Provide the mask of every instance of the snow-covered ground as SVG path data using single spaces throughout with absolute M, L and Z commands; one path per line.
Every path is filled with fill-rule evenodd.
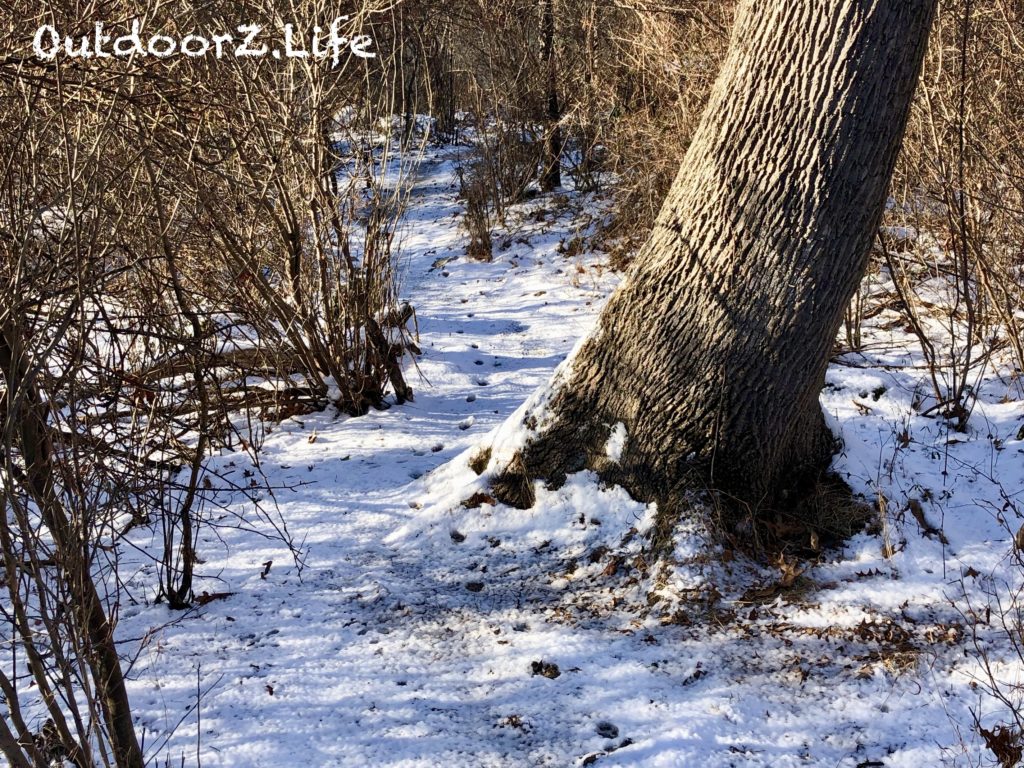
M 488 264 L 466 260 L 451 148 L 431 152 L 421 166 L 402 245 L 407 261 L 403 291 L 416 307 L 423 354 L 411 375 L 416 401 L 353 420 L 325 413 L 289 419 L 268 434 L 259 461 L 277 504 L 264 519 L 244 495 L 225 489 L 200 537 L 197 593 L 218 596 L 181 615 L 155 603 L 152 566 L 140 561 L 117 630 L 127 652 L 138 650 L 129 689 L 149 758 L 173 765 L 246 766 L 897 766 L 978 765 L 985 751 L 972 727 L 974 711 L 989 728 L 1008 716 L 985 694 L 977 647 L 995 663 L 1009 648 L 993 617 L 977 639 L 962 615 L 964 584 L 974 600 L 1020 578 L 1011 555 L 1024 504 L 1024 410 L 1011 382 L 989 371 L 966 435 L 913 410 L 925 374 L 912 341 L 885 311 L 871 320 L 869 355 L 847 355 L 831 367 L 822 403 L 846 445 L 835 466 L 872 503 L 883 493 L 886 525 L 810 563 L 770 569 L 708 542 L 696 522 L 680 523 L 671 562 L 647 562 L 643 544 L 655 511 L 583 473 L 556 492 L 539 490 L 537 507 L 525 512 L 487 503 L 466 463 L 473 450 L 541 385 L 591 325 L 616 279 L 594 254 L 566 255 L 564 246 L 583 232 L 595 205 L 572 195 L 541 197 L 517 207 Z M 209 460 L 210 473 L 243 485 L 253 468 L 244 454 L 224 454 Z M 301 567 L 278 534 L 283 522 L 300 553 Z M 135 543 L 152 548 L 159 534 L 135 530 Z M 1013 681 L 1024 669 L 1020 661 L 995 671 Z

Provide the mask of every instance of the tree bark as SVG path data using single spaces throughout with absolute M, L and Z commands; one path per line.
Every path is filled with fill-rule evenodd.
M 826 468 L 835 447 L 818 402 L 830 353 L 845 310 L 865 270 L 920 70 L 936 0 L 745 0 L 739 9 L 730 48 L 703 117 L 649 239 L 599 319 L 598 326 L 557 377 L 549 393 L 526 413 L 527 439 L 505 467 L 495 465 L 494 491 L 505 502 L 525 507 L 531 501 L 522 480 L 544 479 L 557 486 L 569 472 L 591 467 L 643 500 L 678 501 L 682 492 L 695 488 L 713 489 L 755 516 L 784 505 L 791 490 Z M 617 462 L 604 451 L 612 428 L 621 422 L 628 436 Z

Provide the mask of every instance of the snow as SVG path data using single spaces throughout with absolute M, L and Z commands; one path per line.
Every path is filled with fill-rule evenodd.
M 880 315 L 865 329 L 870 352 L 843 355 L 831 366 L 821 404 L 844 444 L 835 468 L 872 505 L 881 492 L 887 512 L 880 532 L 859 534 L 783 587 L 779 572 L 717 542 L 694 517 L 678 523 L 669 555 L 653 563 L 644 542 L 657 523 L 657 510 L 581 472 L 556 491 L 537 484 L 537 504 L 529 511 L 510 510 L 486 495 L 488 472 L 527 436 L 520 416 L 544 400 L 551 376 L 590 328 L 617 279 L 592 252 L 566 259 L 557 246 L 601 212 L 601 202 L 579 196 L 543 197 L 517 206 L 489 264 L 465 258 L 451 148 L 431 150 L 421 166 L 402 240 L 405 295 L 416 307 L 423 354 L 410 374 L 416 401 L 352 420 L 324 412 L 268 427 L 258 467 L 266 479 L 247 496 L 232 489 L 254 467 L 242 453 L 214 456 L 206 466 L 220 492 L 200 533 L 197 594 L 231 594 L 177 614 L 156 603 L 153 564 L 126 552 L 121 558 L 131 597 L 122 604 L 117 632 L 124 652 L 136 654 L 128 689 L 151 761 L 204 766 L 809 766 L 930 766 L 979 763 L 984 749 L 972 727 L 974 711 L 989 725 L 1008 716 L 975 683 L 986 678 L 962 612 L 1020 584 L 1013 548 L 1024 489 L 1024 411 L 1004 368 L 987 368 L 966 434 L 913 406 L 926 390 L 914 341 Z M 1023 668 L 995 622 L 977 630 L 1000 675 L 1019 680 Z M 609 425 L 607 457 L 619 461 L 628 438 L 624 424 Z M 156 549 L 161 532 L 135 529 L 135 546 Z M 468 463 L 490 443 L 496 448 L 482 476 Z M 923 525 L 908 510 L 913 499 L 923 511 Z
M 611 431 L 607 442 L 605 446 L 605 453 L 609 460 L 616 464 L 620 462 L 627 438 L 627 429 L 623 423 L 619 422 L 614 425 Z

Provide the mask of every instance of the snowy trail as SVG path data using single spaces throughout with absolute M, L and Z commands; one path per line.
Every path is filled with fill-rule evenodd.
M 881 556 L 879 538 L 862 534 L 785 590 L 770 588 L 778 574 L 704 548 L 697 528 L 680 528 L 673 566 L 662 573 L 641 558 L 640 536 L 654 512 L 583 473 L 557 492 L 540 491 L 536 510 L 436 508 L 460 476 L 454 471 L 427 476 L 501 424 L 551 372 L 591 324 L 615 281 L 591 255 L 565 257 L 558 245 L 576 235 L 575 207 L 544 197 L 520 207 L 491 264 L 466 260 L 450 148 L 429 155 L 421 169 L 404 237 L 405 292 L 416 307 L 423 354 L 410 378 L 416 402 L 352 420 L 321 413 L 287 420 L 268 436 L 260 459 L 284 520 L 305 555 L 301 576 L 279 539 L 235 525 L 232 513 L 252 514 L 252 504 L 229 494 L 198 545 L 204 562 L 197 591 L 233 593 L 179 616 L 145 602 L 123 606 L 118 632 L 122 640 L 146 638 L 129 685 L 151 757 L 207 766 L 750 766 L 933 766 L 949 758 L 977 700 L 965 675 L 953 672 L 964 652 L 946 596 L 965 562 L 985 573 L 997 571 L 1007 548 L 1005 532 L 978 512 L 979 499 L 998 499 L 996 484 L 975 484 L 972 497 L 943 519 L 952 543 L 946 548 L 908 524 L 893 532 L 904 548 L 890 560 Z M 912 439 L 885 478 L 877 437 L 899 421 L 914 382 L 900 375 L 833 367 L 823 403 L 848 446 L 838 465 L 861 491 L 921 488 L 940 477 L 929 421 L 908 425 Z M 992 400 L 979 411 L 1020 465 L 1019 404 Z M 213 457 L 210 467 L 235 478 L 246 470 L 243 456 Z M 143 563 L 132 582 L 138 595 L 153 593 L 152 567 Z M 966 463 L 984 461 L 986 448 L 957 445 L 951 450 Z M 889 386 L 866 411 L 856 406 L 881 378 Z M 1020 469 L 1000 473 L 1005 488 L 1024 488 Z
M 570 236 L 571 210 L 551 211 L 552 222 L 527 222 L 490 264 L 465 260 L 452 163 L 429 159 L 421 170 L 402 246 L 408 260 L 404 291 L 415 302 L 422 346 L 415 403 L 349 421 L 320 414 L 286 422 L 264 444 L 261 467 L 274 486 L 307 485 L 277 494 L 281 515 L 307 552 L 301 581 L 280 544 L 226 528 L 200 542 L 200 552 L 218 570 L 196 591 L 233 591 L 231 599 L 210 603 L 167 631 L 144 651 L 135 704 L 160 731 L 175 722 L 182 702 L 194 698 L 197 675 L 202 696 L 202 739 L 198 748 L 194 715 L 176 731 L 170 751 L 194 760 L 199 748 L 205 765 L 316 765 L 439 764 L 462 755 L 479 764 L 507 764 L 512 753 L 520 764 L 560 764 L 585 752 L 578 729 L 532 717 L 520 704 L 550 680 L 523 673 L 545 647 L 563 646 L 564 634 L 533 626 L 559 603 L 558 594 L 543 588 L 546 572 L 561 565 L 554 552 L 525 566 L 499 545 L 463 546 L 453 564 L 451 546 L 387 546 L 385 537 L 415 514 L 408 483 L 458 454 L 507 417 L 545 379 L 591 322 L 613 283 L 589 262 L 558 254 L 559 241 Z M 125 610 L 120 629 L 150 622 L 163 608 Z M 170 684 L 166 678 L 181 653 L 196 669 Z M 211 461 L 230 476 L 235 456 Z M 267 560 L 274 563 L 265 579 L 259 577 Z

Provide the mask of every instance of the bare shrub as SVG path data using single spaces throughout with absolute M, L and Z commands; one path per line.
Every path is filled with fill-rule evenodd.
M 1024 646 L 1021 629 L 1024 624 L 1024 587 L 1019 580 L 1024 568 L 1020 546 L 1015 544 L 1011 556 L 1014 566 L 1009 579 L 993 577 L 970 570 L 960 575 L 952 602 L 962 617 L 969 644 L 968 655 L 974 664 L 971 684 L 981 695 L 978 707 L 972 710 L 973 721 L 969 726 L 990 754 L 996 765 L 1012 768 L 1019 765 L 1024 751 L 1024 689 L 1015 670 L 1015 665 L 1024 662 Z M 1020 521 L 1021 514 L 1008 498 L 1008 503 L 1000 516 L 1012 538 L 1021 541 L 1020 533 L 1013 537 L 1011 521 Z
M 565 42 L 562 92 L 568 95 L 563 120 L 577 153 L 572 161 L 585 187 L 593 185 L 594 174 L 606 170 L 614 173 L 615 215 L 606 235 L 620 242 L 616 251 L 621 263 L 628 258 L 635 244 L 646 237 L 675 175 L 708 97 L 727 44 L 734 3 L 729 0 L 711 3 L 654 4 L 630 2 L 611 4 L 580 0 L 563 7 L 562 37 Z
M 466 166 L 457 166 L 456 172 L 459 183 L 460 195 L 465 202 L 466 207 L 463 222 L 469 236 L 469 242 L 466 249 L 468 257 L 482 261 L 490 261 L 492 257 L 491 218 L 490 210 L 493 192 L 480 162 Z
M 918 337 L 931 374 L 935 404 L 930 409 L 944 414 L 958 430 L 965 429 L 973 407 L 977 379 L 994 355 L 1006 350 L 1016 362 L 1018 391 L 1024 393 L 1019 375 L 1024 369 L 1024 348 L 1020 312 L 1024 295 L 1021 245 L 1024 238 L 1024 85 L 1021 75 L 1024 58 L 1024 17 L 1018 5 L 1000 0 L 957 0 L 941 5 L 922 81 L 893 186 L 894 204 L 885 217 L 890 236 L 882 248 L 885 266 L 893 280 L 909 323 Z
M 333 70 L 303 60 L 87 59 L 40 62 L 25 56 L 26 43 L 43 22 L 67 31 L 92 29 L 94 8 L 59 4 L 46 10 L 19 2 L 0 40 L 0 293 L 0 550 L 3 580 L 0 687 L 6 710 L 0 722 L 0 749 L 11 766 L 45 765 L 58 758 L 79 765 L 142 766 L 144 759 L 132 717 L 115 630 L 123 587 L 117 570 L 126 535 L 136 526 L 154 526 L 158 532 L 156 597 L 175 609 L 192 605 L 198 533 L 213 484 L 203 462 L 212 447 L 232 444 L 253 452 L 262 438 L 253 413 L 281 418 L 331 402 L 354 415 L 384 403 L 389 387 L 400 401 L 412 397 L 399 363 L 412 343 L 413 309 L 398 302 L 396 227 L 405 205 L 409 164 L 391 156 L 390 126 L 375 119 L 390 112 L 389 84 L 360 59 Z M 234 4 L 155 4 L 147 8 L 105 5 L 106 20 L 146 16 L 154 29 L 230 29 L 237 23 Z M 337 14 L 328 3 L 310 0 L 292 8 L 297 18 L 321 21 Z M 250 3 L 251 21 L 276 28 L 276 7 Z M 371 9 L 365 4 L 350 22 L 357 27 Z

